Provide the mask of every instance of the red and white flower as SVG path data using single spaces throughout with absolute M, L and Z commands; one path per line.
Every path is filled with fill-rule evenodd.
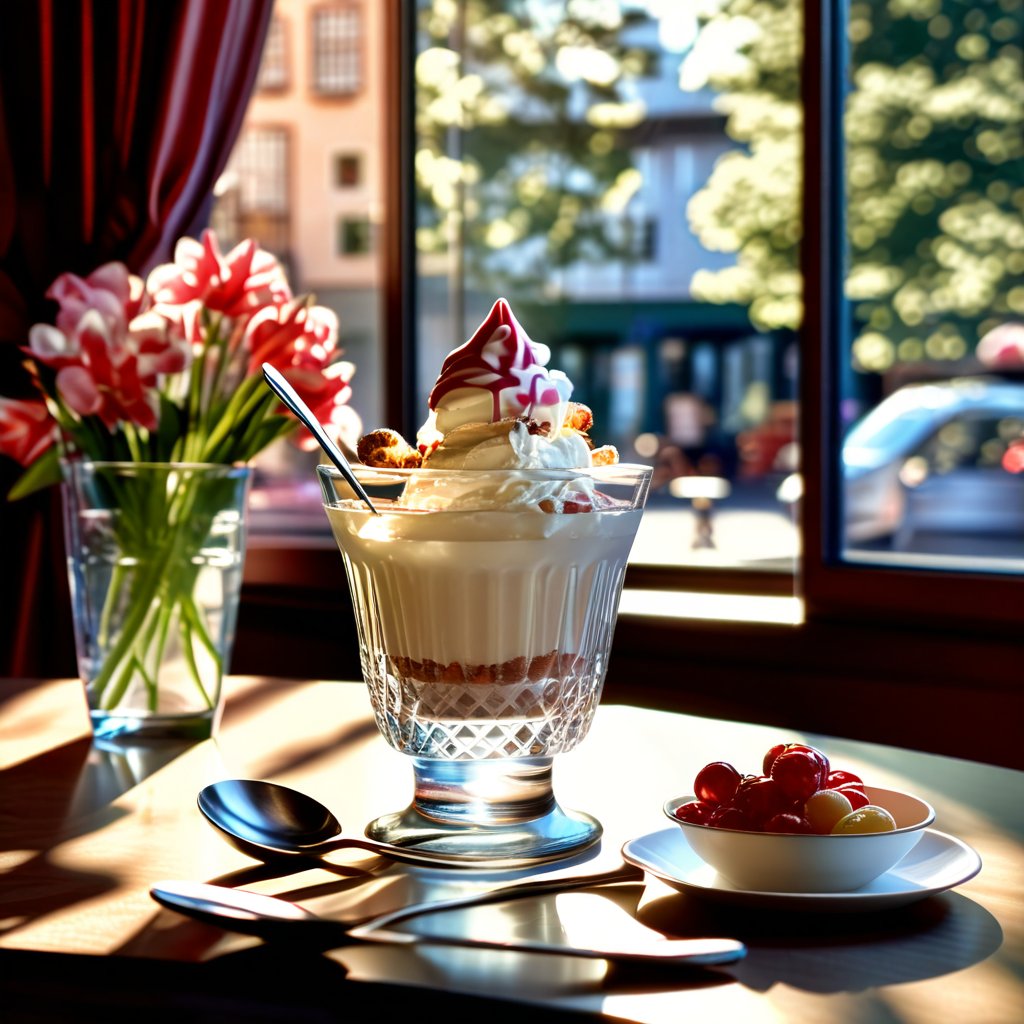
M 176 244 L 173 263 L 160 265 L 151 271 L 147 280 L 147 288 L 154 304 L 160 313 L 180 326 L 187 338 L 194 344 L 201 342 L 201 314 L 204 309 L 211 313 L 243 320 L 262 308 L 287 302 L 291 297 L 291 291 L 282 267 L 274 256 L 261 249 L 252 238 L 239 243 L 226 256 L 222 254 L 215 234 L 208 230 L 203 232 L 200 239 L 182 238 Z
M 57 434 L 56 426 L 43 400 L 23 400 L 0 398 L 0 453 L 15 459 L 23 466 L 29 466 L 55 443 Z

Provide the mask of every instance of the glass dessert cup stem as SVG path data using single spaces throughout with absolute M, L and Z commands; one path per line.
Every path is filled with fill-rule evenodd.
M 380 816 L 368 825 L 365 832 L 370 838 L 400 846 L 425 844 L 431 851 L 451 857 L 465 857 L 469 863 L 516 862 L 526 865 L 565 858 L 587 849 L 601 839 L 602 827 L 596 819 L 584 813 L 559 807 L 552 788 L 552 757 L 508 758 L 451 761 L 412 757 L 416 793 L 412 802 L 405 810 Z

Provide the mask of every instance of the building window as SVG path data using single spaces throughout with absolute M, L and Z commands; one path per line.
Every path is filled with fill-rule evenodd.
M 217 190 L 217 200 L 210 220 L 224 243 L 234 244 L 246 238 L 256 238 L 262 246 L 278 255 L 287 266 L 290 247 L 290 136 L 288 128 L 269 126 L 249 126 L 243 130 Z
M 288 162 L 289 138 L 287 129 L 272 127 L 254 127 L 245 131 L 236 150 L 234 167 L 237 174 L 241 211 L 251 213 L 260 210 L 279 214 L 287 211 L 288 203 Z
M 338 188 L 351 188 L 360 186 L 363 182 L 363 163 L 361 155 L 349 153 L 334 154 L 333 163 L 333 185 Z
M 312 87 L 317 94 L 324 96 L 347 96 L 355 93 L 362 87 L 362 31 L 360 10 L 351 4 L 319 8 L 314 11 L 312 18 Z
M 287 29 L 283 18 L 275 15 L 271 18 L 254 89 L 260 92 L 282 92 L 288 87 L 290 78 L 287 45 Z
M 373 229 L 368 216 L 360 215 L 358 216 L 342 216 L 338 222 L 338 239 L 337 250 L 340 255 L 347 256 L 369 255 L 373 248 Z

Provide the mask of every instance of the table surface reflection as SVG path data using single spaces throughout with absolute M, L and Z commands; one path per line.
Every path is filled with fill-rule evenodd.
M 577 750 L 556 760 L 555 787 L 560 803 L 596 814 L 606 828 L 602 845 L 574 862 L 585 871 L 616 865 L 623 842 L 665 828 L 663 800 L 687 791 L 702 764 L 723 758 L 751 771 L 775 741 L 801 739 L 823 746 L 834 762 L 878 785 L 915 791 L 937 807 L 936 829 L 962 838 L 982 855 L 982 872 L 956 889 L 892 911 L 823 914 L 724 904 L 677 892 L 654 878 L 595 891 L 501 904 L 408 923 L 409 930 L 553 938 L 622 927 L 625 914 L 673 936 L 716 934 L 740 937 L 750 949 L 745 961 L 716 970 L 637 968 L 565 957 L 442 947 L 359 945 L 319 954 L 230 934 L 158 908 L 147 892 L 160 879 L 203 879 L 286 896 L 325 914 L 344 919 L 505 882 L 519 875 L 414 869 L 352 852 L 335 854 L 329 864 L 260 865 L 228 846 L 197 812 L 195 797 L 202 786 L 224 777 L 266 778 L 301 789 L 330 805 L 348 831 L 359 833 L 371 818 L 409 803 L 412 769 L 377 733 L 361 683 L 237 677 L 229 680 L 224 719 L 215 741 L 100 750 L 92 743 L 77 681 L 0 680 L 0 974 L 12 1006 L 41 1008 L 71 997 L 39 979 L 84 975 L 72 994 L 103 1015 L 117 990 L 143 966 L 150 999 L 163 984 L 196 1020 L 216 1002 L 218 978 L 236 979 L 261 1002 L 261 1019 L 323 1020 L 333 998 L 355 991 L 397 1007 L 396 993 L 413 993 L 425 1009 L 479 997 L 487 1015 L 585 1012 L 629 1020 L 860 1021 L 1024 1020 L 1024 774 L 960 760 L 764 727 L 619 706 L 601 706 L 590 735 Z M 302 994 L 293 1004 L 281 975 Z

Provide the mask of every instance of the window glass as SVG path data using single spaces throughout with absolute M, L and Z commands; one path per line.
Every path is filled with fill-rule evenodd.
M 286 28 L 283 18 L 275 14 L 269 24 L 255 87 L 257 91 L 277 91 L 286 88 L 288 84 L 289 69 L 287 49 Z
M 373 239 L 371 223 L 367 215 L 360 216 L 343 216 L 339 222 L 339 251 L 346 256 L 370 254 L 373 248 Z
M 256 237 L 263 247 L 279 255 L 288 263 L 291 231 L 289 166 L 291 161 L 289 128 L 263 126 L 249 122 L 243 126 L 228 166 L 217 186 L 217 200 L 211 215 L 211 225 L 222 241 L 233 243 L 244 238 Z
M 333 166 L 334 186 L 341 188 L 347 188 L 358 187 L 362 182 L 362 160 L 358 154 L 344 153 L 335 155 Z
M 659 564 L 792 570 L 797 552 L 797 333 L 800 323 L 800 4 L 794 0 L 692 4 L 655 0 L 500 0 L 454 4 L 443 0 L 419 0 L 415 70 L 418 404 L 421 409 L 446 352 L 470 336 L 497 296 L 506 296 L 530 337 L 552 349 L 551 364 L 565 370 L 577 385 L 573 398 L 592 406 L 596 443 L 615 443 L 622 459 L 656 466 L 653 491 L 633 560 Z
M 312 80 L 314 90 L 321 95 L 347 95 L 358 91 L 362 85 L 361 50 L 362 46 L 360 9 L 351 4 L 320 7 L 312 12 L 312 32 L 313 54 Z
M 847 254 L 845 289 L 851 315 L 848 346 L 840 361 L 842 544 L 846 561 L 888 564 L 928 564 L 942 568 L 1024 570 L 1024 101 L 1024 0 L 967 3 L 960 0 L 905 0 L 886 4 L 855 2 L 848 7 L 849 87 L 845 111 Z

